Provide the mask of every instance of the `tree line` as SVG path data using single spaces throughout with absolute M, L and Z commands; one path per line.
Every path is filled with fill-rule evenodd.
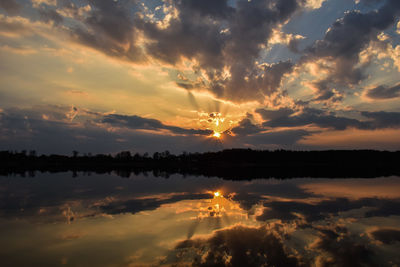
M 354 150 L 297 151 L 283 150 L 226 149 L 218 152 L 192 153 L 184 152 L 177 155 L 173 154 L 168 151 L 142 154 L 129 151 L 122 151 L 113 155 L 109 154 L 101 154 L 81 153 L 73 150 L 70 156 L 64 155 L 38 155 L 35 150 L 9 151 L 0 151 L 0 174 L 5 175 L 38 171 L 47 172 L 55 172 L 66 171 L 79 172 L 83 171 L 101 173 L 114 172 L 121 176 L 128 177 L 133 173 L 147 173 L 151 171 L 153 175 L 167 177 L 172 174 L 215 176 L 230 179 L 246 179 L 274 177 L 278 178 L 301 177 L 372 177 L 396 175 L 400 176 L 400 151 Z

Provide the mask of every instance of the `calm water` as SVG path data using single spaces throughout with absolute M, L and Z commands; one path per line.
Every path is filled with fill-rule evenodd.
M 0 248 L 1 266 L 171 266 L 367 266 L 400 266 L 400 177 L 370 179 L 310 179 L 229 181 L 213 178 L 172 176 L 168 179 L 142 175 L 123 178 L 113 175 L 83 175 L 73 178 L 71 173 L 40 174 L 35 177 L 0 177 Z

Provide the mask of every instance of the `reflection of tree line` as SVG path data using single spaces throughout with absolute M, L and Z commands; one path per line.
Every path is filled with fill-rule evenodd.
M 396 175 L 400 175 L 400 151 L 395 152 L 368 150 L 340 150 L 318 151 L 288 151 L 284 150 L 268 151 L 245 149 L 230 149 L 217 152 L 195 153 L 183 153 L 179 155 L 172 154 L 168 151 L 155 153 L 151 156 L 147 153 L 141 154 L 137 153 L 133 154 L 129 151 L 122 151 L 113 156 L 102 154 L 93 155 L 89 153 L 80 155 L 78 151 L 73 151 L 72 156 L 58 155 L 39 155 L 34 151 L 23 151 L 19 152 L 5 151 L 0 151 L 0 174 L 5 175 L 18 173 L 22 175 L 26 173 L 33 176 L 35 171 L 62 172 L 62 171 L 87 172 L 105 173 L 114 172 L 123 177 L 129 177 L 132 172 L 136 174 L 152 172 L 154 176 L 167 177 L 172 174 L 215 176 L 230 179 L 246 179 L 275 177 L 279 178 L 300 177 L 372 177 Z

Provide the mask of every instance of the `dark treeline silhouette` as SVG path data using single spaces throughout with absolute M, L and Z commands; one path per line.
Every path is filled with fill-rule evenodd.
M 124 177 L 128 177 L 133 173 L 137 174 L 151 172 L 156 176 L 168 177 L 172 174 L 214 176 L 229 179 L 278 178 L 305 177 L 327 177 L 331 178 L 362 177 L 366 178 L 395 175 L 400 177 L 400 151 L 395 152 L 368 150 L 338 150 L 316 151 L 292 151 L 282 150 L 268 151 L 245 149 L 229 149 L 217 152 L 195 153 L 183 153 L 179 155 L 174 155 L 167 151 L 163 152 L 157 152 L 150 156 L 148 153 L 141 154 L 137 153 L 133 154 L 129 151 L 123 151 L 113 156 L 101 154 L 94 155 L 88 154 L 80 155 L 78 151 L 73 151 L 72 156 L 58 155 L 39 155 L 34 151 L 23 151 L 19 152 L 5 151 L 0 151 L 0 175 L 7 175 L 16 174 L 33 176 L 35 171 L 46 172 L 59 172 L 72 171 L 75 175 L 79 172 L 109 173 L 113 172 Z

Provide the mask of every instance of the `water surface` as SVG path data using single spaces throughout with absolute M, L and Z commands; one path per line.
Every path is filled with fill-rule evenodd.
M 72 173 L 44 174 L 28 177 L 0 177 L 0 255 L 3 266 L 204 266 L 400 266 L 400 177 L 366 179 L 296 179 L 280 180 L 272 179 L 245 181 L 232 181 L 215 178 L 171 176 L 167 179 L 143 174 L 124 178 L 114 175 L 82 174 L 72 178 Z

